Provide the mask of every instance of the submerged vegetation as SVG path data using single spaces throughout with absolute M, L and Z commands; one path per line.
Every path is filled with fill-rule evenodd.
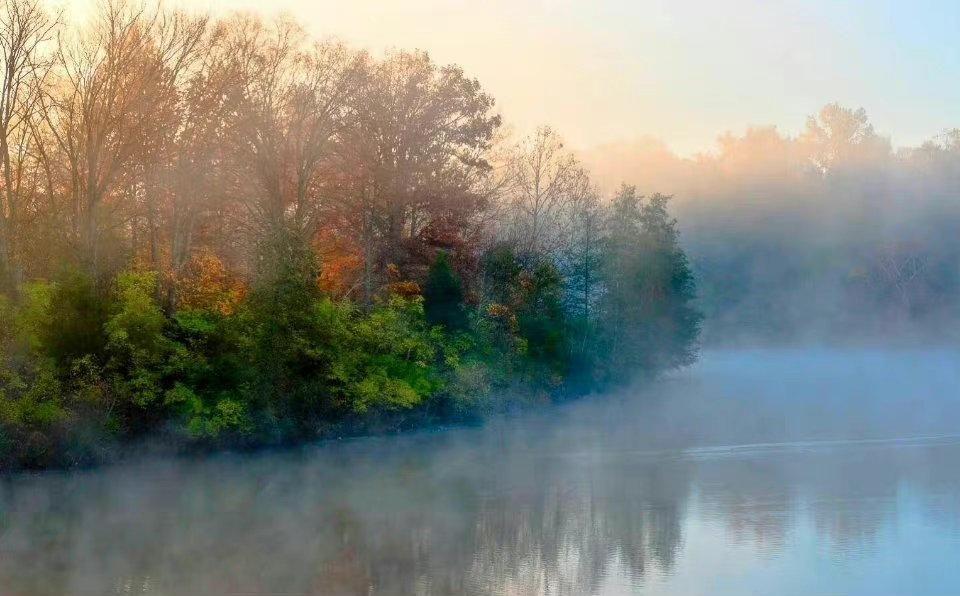
M 0 102 L 0 156 L 3 162 L 0 219 L 0 466 L 5 468 L 84 464 L 108 459 L 146 441 L 171 448 L 274 445 L 358 432 L 386 431 L 437 421 L 468 421 L 511 408 L 553 400 L 692 362 L 701 318 L 692 305 L 695 284 L 664 196 L 643 197 L 627 185 L 606 202 L 553 130 L 544 128 L 515 144 L 502 139 L 493 99 L 456 66 L 438 66 L 423 52 L 396 52 L 378 59 L 336 43 L 310 41 L 295 24 L 236 15 L 223 21 L 108 2 L 84 29 L 70 30 L 33 0 L 7 0 L 0 15 L 4 77 Z

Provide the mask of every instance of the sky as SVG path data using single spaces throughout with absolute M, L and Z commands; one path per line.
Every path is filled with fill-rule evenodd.
M 890 136 L 895 146 L 915 145 L 960 122 L 960 1 L 946 0 L 593 0 L 167 0 L 171 4 L 219 13 L 240 10 L 272 14 L 287 12 L 317 37 L 334 36 L 376 53 L 392 48 L 427 50 L 438 62 L 459 64 L 495 97 L 505 119 L 518 134 L 547 123 L 561 132 L 571 147 L 580 149 L 652 136 L 664 140 L 670 148 L 684 156 L 712 148 L 718 135 L 756 125 L 777 125 L 783 132 L 798 133 L 807 117 L 829 101 L 866 109 L 878 131 Z M 77 15 L 96 0 L 64 0 Z

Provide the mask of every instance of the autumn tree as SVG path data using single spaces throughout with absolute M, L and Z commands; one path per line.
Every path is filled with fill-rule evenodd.
M 209 277 L 211 267 L 224 276 L 223 234 L 217 234 L 222 230 L 228 191 L 224 157 L 229 119 L 236 109 L 237 96 L 228 92 L 234 86 L 235 74 L 227 65 L 230 59 L 224 43 L 225 28 L 223 24 L 212 25 L 205 19 L 197 19 L 173 26 L 167 44 L 180 58 L 169 73 L 178 87 L 177 116 L 170 152 L 163 162 L 167 199 L 163 204 L 161 221 L 163 238 L 166 245 L 164 264 L 165 302 L 168 311 L 178 306 L 181 286 L 189 286 L 188 293 L 195 294 L 198 282 Z M 204 243 L 203 250 L 197 250 L 197 243 Z
M 139 173 L 141 189 L 137 212 L 139 227 L 134 224 L 134 235 L 141 231 L 146 245 L 146 261 L 152 269 L 167 272 L 175 260 L 173 243 L 176 238 L 178 208 L 182 203 L 179 166 L 183 165 L 183 157 L 196 157 L 196 138 L 191 135 L 191 125 L 195 124 L 196 113 L 189 94 L 188 82 L 202 76 L 208 64 L 207 56 L 210 51 L 209 18 L 193 16 L 180 12 L 160 12 L 152 31 L 154 58 L 159 65 L 159 79 L 156 86 L 158 104 L 163 107 L 160 113 L 161 123 L 153 150 L 140 156 L 134 167 Z M 216 119 L 221 114 L 209 108 L 204 115 L 208 119 Z M 202 186 L 202 175 L 190 183 Z M 169 285 L 166 274 L 162 281 Z
M 282 230 L 308 242 L 318 231 L 326 200 L 324 170 L 330 167 L 336 146 L 340 142 L 346 115 L 350 111 L 365 57 L 337 43 L 308 43 L 303 31 L 292 21 L 281 19 L 269 25 L 250 17 L 237 17 L 225 24 L 225 47 L 235 79 L 229 93 L 233 94 L 235 105 L 227 135 L 235 154 L 228 156 L 225 164 L 233 176 L 230 186 L 240 207 L 237 224 L 252 248 L 258 248 L 260 239 L 274 237 Z
M 57 79 L 54 91 L 44 105 L 44 114 L 48 130 L 56 145 L 49 155 L 60 181 L 56 191 L 67 208 L 73 236 L 79 250 L 79 262 L 95 277 L 103 275 L 107 260 L 122 260 L 118 254 L 106 253 L 104 244 L 110 243 L 119 252 L 123 235 L 134 216 L 143 190 L 142 177 L 143 165 L 155 155 L 161 145 L 164 132 L 172 123 L 173 101 L 156 44 L 157 16 L 141 8 L 121 2 L 104 4 L 88 27 L 74 39 L 61 39 L 57 59 Z
M 38 208 L 43 190 L 42 175 L 37 155 L 37 129 L 41 101 L 50 67 L 49 43 L 54 39 L 60 20 L 48 14 L 37 0 L 5 0 L 0 8 L 0 108 L 0 175 L 3 187 L 0 197 L 0 291 L 15 293 L 23 276 L 23 238 L 30 213 Z
M 462 229 L 467 220 L 483 207 L 484 195 L 478 191 L 478 182 L 490 169 L 486 156 L 501 118 L 493 112 L 494 100 L 484 92 L 476 80 L 468 78 L 458 66 L 438 66 L 424 53 L 399 52 L 388 56 L 369 70 L 344 150 L 356 175 L 350 183 L 347 205 L 363 250 L 363 299 L 368 305 L 376 289 L 377 280 L 391 262 L 409 274 L 411 265 L 425 266 L 430 257 L 422 249 L 432 239 Z

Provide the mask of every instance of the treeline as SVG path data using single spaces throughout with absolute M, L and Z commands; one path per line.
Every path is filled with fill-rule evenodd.
M 684 160 L 655 142 L 605 147 L 583 158 L 602 185 L 622 180 L 653 190 L 668 188 L 675 193 L 674 209 L 681 219 L 687 249 L 700 283 L 702 307 L 707 314 L 706 342 L 903 341 L 955 341 L 960 338 L 960 238 L 955 229 L 960 217 L 960 130 L 949 130 L 919 146 L 896 149 L 871 123 L 865 110 L 829 104 L 810 116 L 798 135 L 788 135 L 770 126 L 721 135 L 714 151 Z
M 335 42 L 311 40 L 290 20 L 267 22 L 244 14 L 220 20 L 120 2 L 107 2 L 84 28 L 69 28 L 34 0 L 6 0 L 0 15 L 0 59 L 4 63 L 0 108 L 0 289 L 0 465 L 41 467 L 100 461 L 144 440 L 169 446 L 271 445 L 355 432 L 392 430 L 433 421 L 468 420 L 528 403 L 550 400 L 692 362 L 701 315 L 693 308 L 694 282 L 663 195 L 644 198 L 628 185 L 604 202 L 581 165 L 548 127 L 517 143 L 503 141 L 493 99 L 458 67 L 436 65 L 426 53 L 396 51 L 379 59 Z

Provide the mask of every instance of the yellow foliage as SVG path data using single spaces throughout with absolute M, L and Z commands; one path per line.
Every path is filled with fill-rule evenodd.
M 409 298 L 421 295 L 421 288 L 416 282 L 408 280 L 388 284 L 388 290 L 391 295 Z

